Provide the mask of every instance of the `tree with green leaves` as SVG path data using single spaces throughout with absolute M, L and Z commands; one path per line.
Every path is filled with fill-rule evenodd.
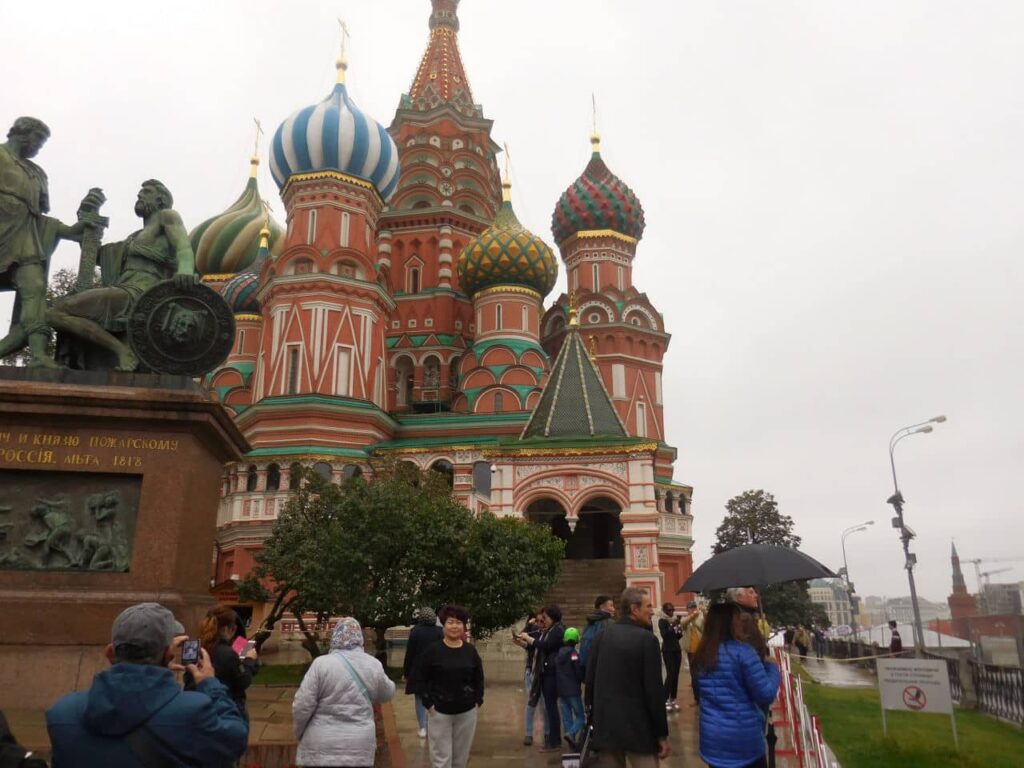
M 408 623 L 416 606 L 459 602 L 471 610 L 473 636 L 484 637 L 526 615 L 557 578 L 565 545 L 548 530 L 517 519 L 500 519 L 489 513 L 475 516 L 453 497 L 446 478 L 435 471 L 422 472 L 406 463 L 376 466 L 373 478 L 352 478 L 341 488 L 306 470 L 301 485 L 279 515 L 250 576 L 239 586 L 242 600 L 272 603 L 265 625 L 269 630 L 286 614 L 294 615 L 305 637 L 304 646 L 314 657 L 320 653 L 320 635 L 303 620 L 306 615 L 315 614 L 321 623 L 334 614 L 353 616 L 364 626 L 376 629 L 378 648 L 382 648 L 386 628 Z
M 762 490 L 748 490 L 730 499 L 726 504 L 726 515 L 717 529 L 713 552 L 718 554 L 736 547 L 751 544 L 767 544 L 797 548 L 802 538 L 794 533 L 794 523 L 790 516 L 782 514 L 772 494 Z M 811 602 L 807 589 L 807 581 L 767 586 L 760 591 L 762 606 L 767 617 L 776 626 L 795 625 L 799 624 L 828 626 L 829 621 L 823 608 Z

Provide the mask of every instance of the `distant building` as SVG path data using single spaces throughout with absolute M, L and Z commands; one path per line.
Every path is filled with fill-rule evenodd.
M 983 585 L 978 602 L 981 615 L 1006 614 L 1012 614 L 1016 613 L 1021 602 L 1021 583 L 997 583 Z
M 845 584 L 842 579 L 816 579 L 809 582 L 808 593 L 812 602 L 823 607 L 833 627 L 852 625 L 852 617 L 850 601 Z

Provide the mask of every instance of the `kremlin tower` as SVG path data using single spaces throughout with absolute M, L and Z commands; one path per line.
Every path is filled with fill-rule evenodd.
M 968 592 L 960 564 L 959 558 L 954 542 L 951 551 L 951 558 L 953 577 L 953 590 L 947 600 L 950 610 L 950 614 L 955 633 L 960 637 L 970 638 L 971 634 L 968 629 L 970 622 L 966 620 L 979 615 L 976 597 Z

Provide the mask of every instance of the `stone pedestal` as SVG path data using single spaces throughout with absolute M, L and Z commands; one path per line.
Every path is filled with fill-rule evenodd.
M 150 375 L 61 372 L 0 368 L 0 626 L 0 708 L 44 708 L 64 693 L 89 687 L 93 675 L 107 665 L 103 653 L 114 617 L 128 605 L 155 600 L 172 609 L 190 634 L 196 634 L 201 617 L 213 602 L 209 592 L 217 508 L 224 462 L 239 460 L 248 447 L 226 410 L 187 378 Z

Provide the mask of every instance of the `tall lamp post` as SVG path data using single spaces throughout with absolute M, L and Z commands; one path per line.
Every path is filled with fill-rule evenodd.
M 943 414 L 926 421 L 899 429 L 891 437 L 889 443 L 889 452 L 895 493 L 886 501 L 894 507 L 896 514 L 892 521 L 893 527 L 899 531 L 905 558 L 905 567 L 907 571 L 914 619 L 915 636 L 914 641 L 916 655 L 920 656 L 923 650 L 924 642 L 923 630 L 913 571 L 917 556 L 909 551 L 909 543 L 916 535 L 914 531 L 904 524 L 903 507 L 904 499 L 899 489 L 895 470 L 894 455 L 895 446 L 902 440 L 914 434 L 929 433 L 933 431 L 932 423 L 942 423 L 947 420 Z
M 849 575 L 845 543 L 846 538 L 851 534 L 867 530 L 869 526 L 873 525 L 875 521 L 871 520 L 849 527 L 843 531 L 841 537 L 841 542 L 844 566 L 843 571 L 846 584 L 846 588 L 851 614 L 851 624 L 853 621 L 854 610 L 853 591 L 853 587 Z

